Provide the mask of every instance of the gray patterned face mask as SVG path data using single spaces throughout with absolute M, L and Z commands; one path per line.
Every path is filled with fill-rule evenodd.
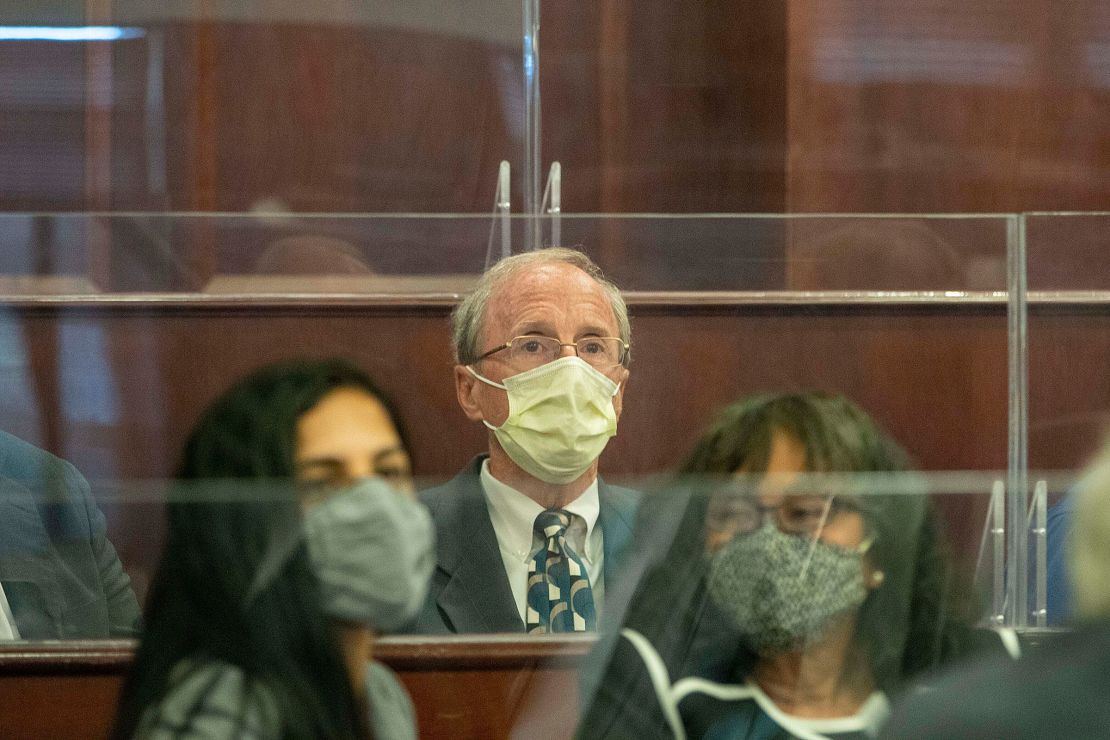
M 757 531 L 733 538 L 713 557 L 708 580 L 709 594 L 761 654 L 776 654 L 805 647 L 820 638 L 835 617 L 862 604 L 866 597 L 861 552 L 830 545 L 814 539 L 784 533 L 768 521 Z

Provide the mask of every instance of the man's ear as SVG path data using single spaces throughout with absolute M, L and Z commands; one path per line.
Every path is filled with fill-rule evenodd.
M 462 365 L 454 365 L 454 371 L 455 383 L 458 402 L 466 415 L 471 421 L 482 421 L 484 418 L 477 400 L 477 393 L 480 382 Z
M 615 413 L 618 420 L 619 420 L 623 406 L 623 397 L 630 375 L 629 369 L 622 367 L 620 373 L 615 380 L 619 383 L 619 388 L 616 394 L 613 398 L 613 404 Z

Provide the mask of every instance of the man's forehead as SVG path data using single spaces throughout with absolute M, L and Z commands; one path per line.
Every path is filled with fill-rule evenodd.
M 589 275 L 577 266 L 563 262 L 540 262 L 523 266 L 504 280 L 500 288 L 504 289 L 511 286 L 517 291 L 541 289 L 552 282 L 557 282 L 570 286 L 575 286 L 585 290 L 600 290 L 600 285 Z
M 487 306 L 487 322 L 511 325 L 521 320 L 540 318 L 549 311 L 558 313 L 567 308 L 594 309 L 601 315 L 596 316 L 607 324 L 615 322 L 607 295 L 603 287 L 593 278 L 577 267 L 564 263 L 542 263 L 524 269 L 508 278 L 493 291 Z

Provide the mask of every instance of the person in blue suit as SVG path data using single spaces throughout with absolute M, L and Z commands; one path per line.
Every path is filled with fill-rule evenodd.
M 428 600 L 414 631 L 428 633 L 579 632 L 596 630 L 606 593 L 620 580 L 619 561 L 630 534 L 640 494 L 607 484 L 598 476 L 598 457 L 616 430 L 629 371 L 630 325 L 620 290 L 582 252 L 554 247 L 506 258 L 489 270 L 453 315 L 454 375 L 458 401 L 467 417 L 488 429 L 488 453 L 475 458 L 454 480 L 421 494 L 436 523 L 438 544 L 437 563 Z
M 1068 573 L 1065 545 L 1070 535 L 1074 513 L 1074 495 L 1070 493 L 1048 509 L 1046 520 L 1046 599 L 1047 621 L 1049 625 L 1062 625 L 1070 620 L 1072 611 L 1071 602 L 1071 586 Z
M 139 628 L 140 610 L 128 578 L 111 543 L 107 540 L 105 519 L 92 499 L 89 484 L 73 465 L 10 434 L 0 431 L 0 637 L 8 639 L 80 639 L 134 636 Z

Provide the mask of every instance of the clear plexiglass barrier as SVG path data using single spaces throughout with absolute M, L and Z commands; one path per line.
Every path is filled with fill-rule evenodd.
M 1079 469 L 1097 448 L 1110 390 L 1101 382 L 1108 276 L 1099 255 L 1107 216 L 1096 214 L 901 215 L 620 215 L 332 214 L 248 213 L 244 214 L 70 213 L 0 215 L 0 353 L 6 393 L 0 404 L 0 425 L 9 433 L 69 460 L 91 479 L 159 479 L 175 474 L 187 433 L 209 403 L 239 379 L 264 365 L 301 358 L 343 357 L 367 371 L 404 417 L 416 475 L 449 477 L 487 446 L 484 433 L 467 420 L 455 401 L 448 313 L 489 265 L 521 248 L 529 229 L 587 253 L 624 292 L 633 322 L 629 393 L 619 432 L 604 455 L 602 468 L 621 475 L 659 474 L 677 466 L 716 410 L 756 391 L 820 390 L 844 395 L 868 410 L 905 445 L 922 470 L 1002 470 L 1003 522 L 1027 520 L 1034 533 L 1007 526 L 1004 623 L 1037 625 L 1053 621 L 1035 594 L 1019 586 L 1042 572 L 1034 547 L 1056 490 L 1040 505 L 1027 469 Z
M 319 293 L 445 293 L 465 291 L 478 273 L 504 255 L 524 251 L 526 232 L 538 228 L 541 245 L 571 245 L 587 253 L 625 291 L 681 291 L 923 293 L 930 299 L 997 300 L 1007 284 L 1007 245 L 1017 246 L 1012 216 L 904 215 L 567 214 L 542 216 L 455 214 L 300 214 L 260 212 L 243 214 L 146 213 L 0 214 L 4 296 L 196 293 L 201 295 Z
M 459 641 L 453 670 L 522 665 L 541 671 L 511 712 L 511 727 L 543 730 L 551 717 L 581 716 L 581 731 L 646 722 L 709 727 L 722 699 L 776 709 L 774 691 L 804 678 L 781 670 L 790 663 L 819 666 L 845 680 L 854 723 L 871 728 L 885 717 L 887 703 L 938 670 L 981 655 L 1034 651 L 1077 616 L 1067 553 L 1080 472 L 1100 446 L 1110 388 L 1105 382 L 1107 307 L 1100 214 L 902 215 L 482 215 L 8 213 L 0 218 L 0 415 L 5 509 L 0 630 L 9 643 L 134 637 L 170 615 L 214 607 L 253 619 L 296 590 L 281 606 L 332 619 L 322 604 L 342 603 L 342 622 L 377 621 L 382 659 L 404 671 L 423 665 L 420 639 Z M 491 450 L 491 434 L 461 408 L 450 312 L 490 265 L 520 250 L 534 227 L 545 245 L 557 242 L 585 252 L 622 290 L 632 323 L 616 434 L 600 453 L 597 498 L 569 516 L 564 541 L 577 558 L 550 559 L 526 512 L 497 507 L 478 456 Z M 373 573 L 335 563 L 330 585 L 317 569 L 321 553 L 391 566 Z M 349 493 L 350 482 L 382 476 L 409 494 Z M 525 638 L 558 617 L 588 636 Z M 505 634 L 536 641 L 536 654 L 504 642 Z M 533 578 L 549 589 L 537 603 Z M 387 559 L 362 550 L 385 545 Z
M 1073 568 L 1086 491 L 1103 490 L 1082 474 L 1103 445 L 1110 412 L 1110 213 L 1044 211 L 1106 203 L 1110 4 L 1017 2 L 1000 25 L 995 0 L 860 2 L 728 3 L 379 0 L 371 3 L 78 1 L 0 3 L 0 735 L 82 737 L 107 734 L 116 683 L 131 666 L 136 634 L 149 638 L 136 670 L 181 678 L 202 656 L 246 666 L 258 656 L 287 681 L 281 707 L 357 706 L 335 676 L 367 651 L 402 674 L 427 737 L 720 736 L 870 737 L 897 698 L 975 655 L 1025 655 L 1088 615 L 1101 555 Z M 549 245 L 585 252 L 624 297 L 573 302 L 572 283 L 530 283 L 581 320 L 572 337 L 543 320 L 522 323 L 505 295 L 474 290 L 498 260 Z M 549 444 L 582 428 L 557 415 L 595 415 L 592 438 L 568 444 L 577 464 L 598 457 L 599 483 L 573 502 L 506 489 L 508 445 L 533 468 L 570 467 Z M 284 728 L 287 735 L 397 737 L 407 732 L 357 721 L 353 727 Z M 468 294 L 488 302 L 452 325 L 454 310 Z M 566 368 L 577 385 L 527 380 Z M 353 483 L 380 476 L 405 494 Z M 115 734 L 146 735 L 134 715 Z

